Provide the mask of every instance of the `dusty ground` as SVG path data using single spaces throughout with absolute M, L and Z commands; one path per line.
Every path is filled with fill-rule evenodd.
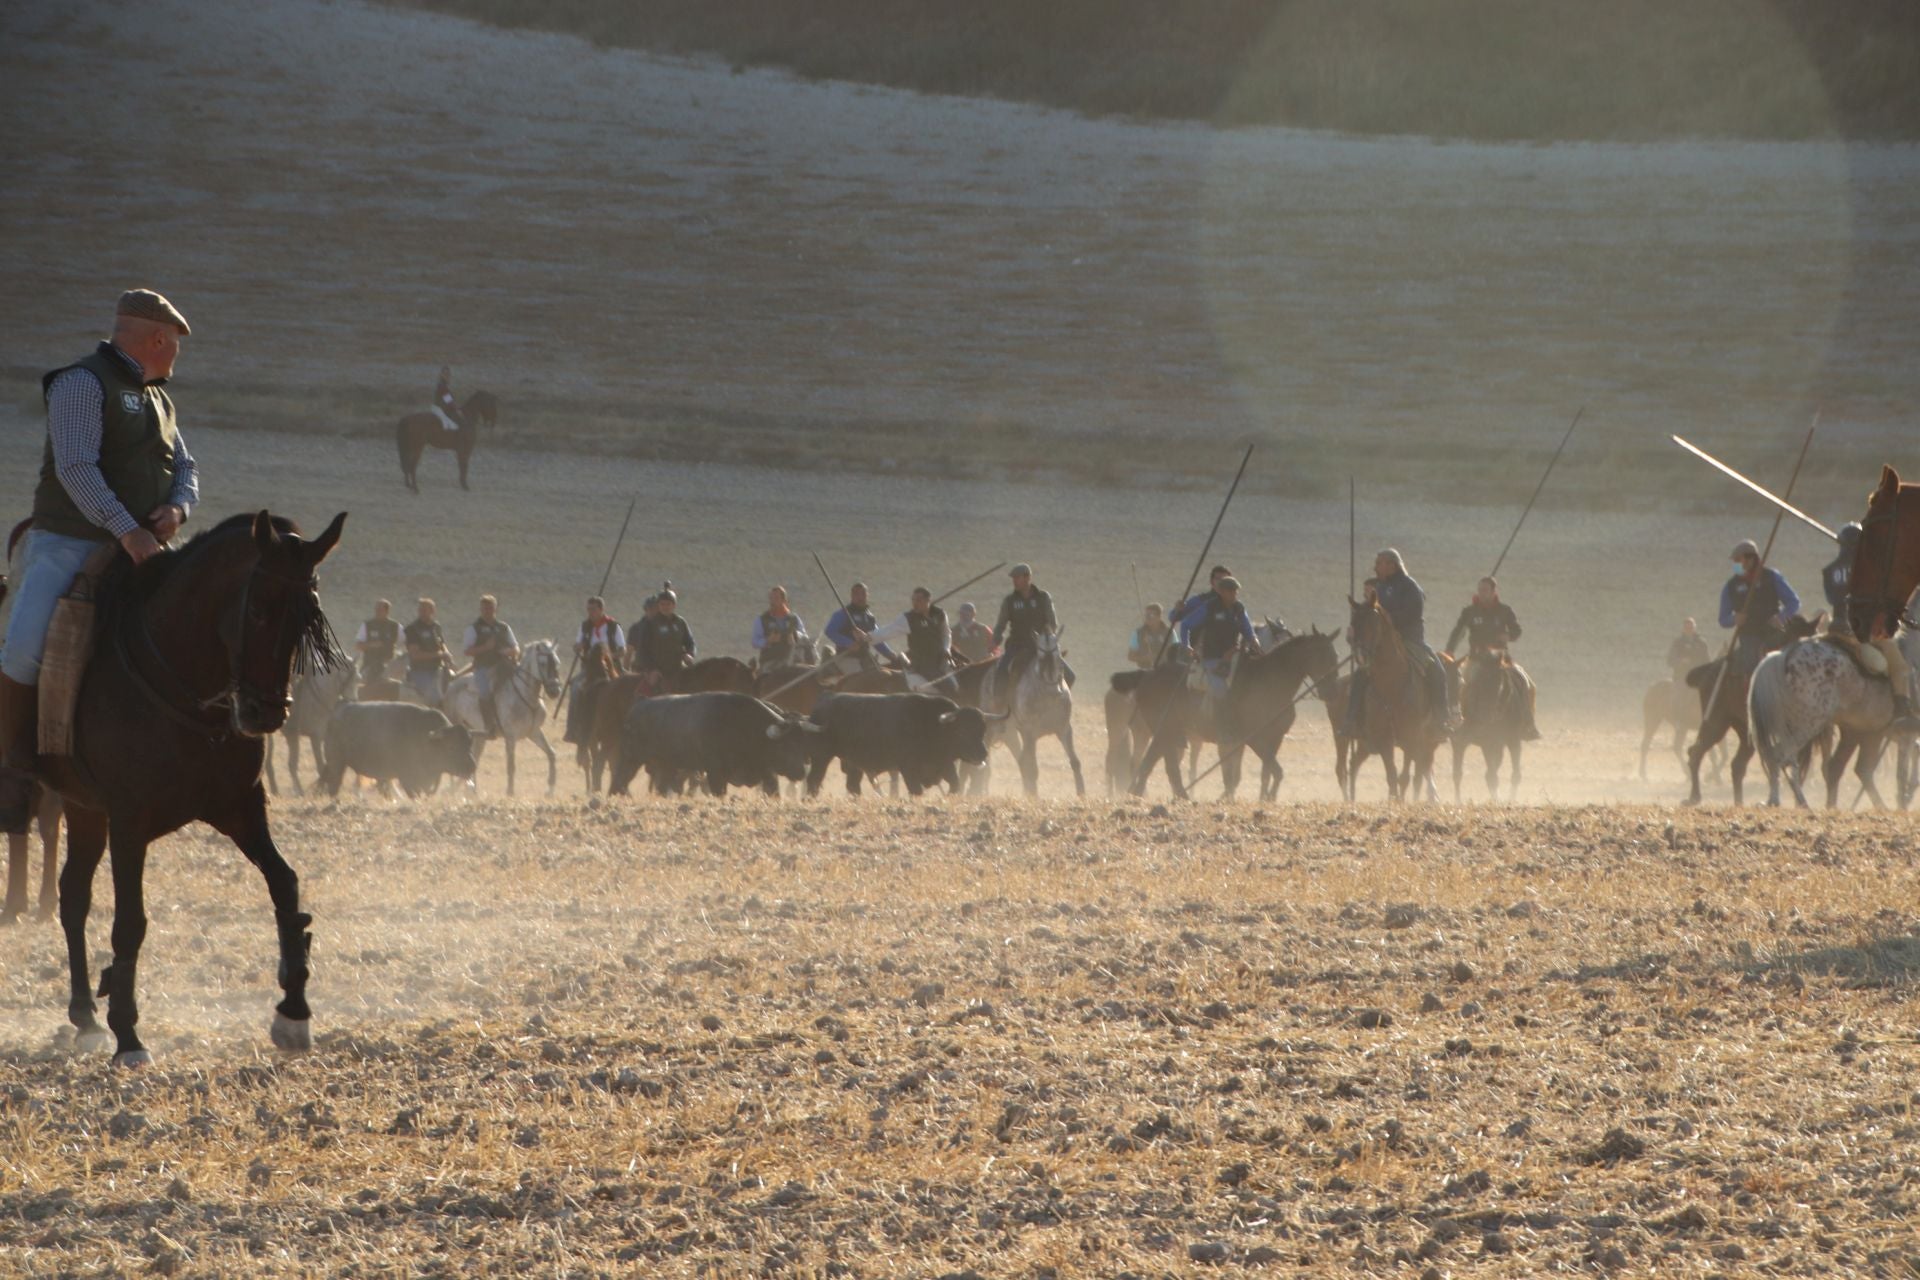
M 1241 1270 L 1426 1274 L 1910 1275 L 1920 1256 L 1913 1168 L 1920 873 L 1905 822 L 1675 814 L 1637 809 L 1382 814 L 1309 806 L 1277 813 L 921 803 L 800 810 L 754 802 L 337 810 L 283 805 L 279 820 L 316 914 L 316 1053 L 298 1062 L 270 1058 L 263 1027 L 273 995 L 264 891 L 236 855 L 199 836 L 172 841 L 152 865 L 144 1020 L 161 1061 L 133 1078 L 49 1044 L 63 1006 L 62 954 L 52 925 L 22 926 L 0 942 L 0 1253 L 25 1274 L 1119 1275 Z

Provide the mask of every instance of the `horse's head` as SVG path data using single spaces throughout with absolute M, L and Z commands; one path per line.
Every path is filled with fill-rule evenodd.
M 1315 696 L 1324 701 L 1332 693 L 1332 684 L 1337 678 L 1342 661 L 1337 652 L 1334 633 L 1321 633 L 1316 627 L 1305 634 L 1293 636 L 1284 643 L 1288 654 L 1298 654 L 1301 665 L 1295 669 L 1304 671 L 1307 680 L 1311 682 Z
M 1271 652 L 1294 636 L 1283 621 L 1267 616 L 1254 630 L 1257 644 L 1261 653 Z
M 1849 574 L 1847 604 L 1848 620 L 1854 634 L 1865 638 L 1880 621 L 1891 634 L 1910 595 L 1920 583 L 1920 485 L 1902 484 L 1894 467 L 1884 465 L 1878 485 L 1870 495 Z
M 263 508 L 252 520 L 251 532 L 256 559 L 221 635 L 228 649 L 232 724 L 237 733 L 258 738 L 283 728 L 291 706 L 291 685 L 295 671 L 331 672 L 346 664 L 319 602 L 317 568 L 339 541 L 347 513 L 339 513 L 320 536 L 309 543 L 289 526 L 283 530 Z
M 1029 669 L 1035 678 L 1050 686 L 1064 686 L 1065 680 L 1061 636 L 1057 632 L 1035 635 L 1035 655 Z
M 1350 643 L 1355 652 L 1363 654 L 1370 652 L 1376 636 L 1376 626 L 1383 621 L 1383 615 L 1376 601 L 1368 597 L 1357 601 L 1349 597 L 1349 635 Z
M 818 665 L 819 660 L 817 643 L 814 638 L 803 634 L 796 641 L 791 650 L 789 665 L 810 667 Z
M 520 668 L 531 673 L 547 697 L 557 699 L 561 691 L 561 673 L 558 661 L 556 647 L 552 640 L 541 640 L 528 645 L 522 655 Z

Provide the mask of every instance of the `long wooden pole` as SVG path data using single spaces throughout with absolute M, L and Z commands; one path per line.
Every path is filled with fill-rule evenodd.
M 637 504 L 636 494 L 630 504 L 598 589 L 595 594 L 600 596 L 604 595 Z M 555 704 L 556 713 L 571 692 L 571 683 L 581 655 L 576 648 L 562 687 L 561 699 Z
M 1493 567 L 1487 577 L 1497 577 L 1498 572 L 1532 509 L 1579 422 L 1584 414 L 1584 404 L 1574 416 L 1550 460 Z

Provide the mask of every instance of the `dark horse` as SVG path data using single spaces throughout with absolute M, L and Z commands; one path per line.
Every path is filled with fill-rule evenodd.
M 1416 661 L 1380 605 L 1371 598 L 1361 602 L 1350 602 L 1350 629 L 1356 654 L 1366 658 L 1367 679 L 1363 687 L 1360 734 L 1353 745 L 1348 768 L 1349 787 L 1355 786 L 1358 769 L 1369 755 L 1382 755 L 1391 799 L 1397 801 L 1421 791 L 1433 799 L 1432 762 L 1440 742 L 1446 739 L 1445 708 L 1429 706 L 1428 684 L 1416 667 Z M 1405 753 L 1405 769 L 1396 771 L 1395 748 Z
M 1499 773 L 1503 757 L 1511 758 L 1508 799 L 1515 798 L 1521 779 L 1523 746 L 1532 691 L 1526 674 L 1503 650 L 1483 649 L 1472 654 L 1465 662 L 1460 697 L 1463 725 L 1452 737 L 1453 794 L 1456 804 L 1461 800 L 1463 770 L 1467 751 L 1476 746 L 1482 751 L 1489 796 L 1499 800 Z
M 424 450 L 429 447 L 452 450 L 457 455 L 460 487 L 467 491 L 469 462 L 477 441 L 479 425 L 495 426 L 498 401 L 487 391 L 475 391 L 461 407 L 460 416 L 463 425 L 456 431 L 448 431 L 437 414 L 427 411 L 410 414 L 399 420 L 396 436 L 404 484 L 411 492 L 419 493 L 416 470 Z
M 1720 672 L 1730 659 L 1724 656 L 1694 668 L 1686 675 L 1686 684 L 1697 692 L 1701 708 L 1701 726 L 1686 754 L 1692 790 L 1683 805 L 1699 805 L 1702 800 L 1700 774 L 1703 758 L 1718 745 L 1728 732 L 1735 733 L 1738 745 L 1730 763 L 1730 778 L 1734 805 L 1742 804 L 1744 775 L 1755 749 L 1749 733 L 1748 712 L 1749 678 L 1729 669 L 1723 678 Z M 1779 644 L 1811 636 L 1816 630 L 1815 622 L 1796 616 L 1787 621 Z
M 101 973 L 98 993 L 108 998 L 107 1022 L 117 1038 L 116 1064 L 135 1067 L 151 1060 L 137 1035 L 136 967 L 146 928 L 142 880 L 149 843 L 196 820 L 226 834 L 263 873 L 275 911 L 284 999 L 277 1005 L 271 1039 L 283 1049 L 305 1051 L 311 1044 L 307 987 L 311 916 L 301 912 L 297 877 L 279 853 L 269 830 L 262 772 L 267 737 L 286 723 L 294 668 L 330 668 L 343 661 L 320 608 L 315 572 L 341 536 L 344 512 L 314 541 L 305 541 L 292 523 L 264 512 L 233 517 L 137 567 L 121 558 L 102 583 L 94 656 L 86 671 L 74 715 L 75 755 L 40 760 L 42 779 L 68 802 L 69 852 L 60 883 L 60 917 L 67 940 L 72 982 L 69 1015 L 83 1049 L 103 1042 L 90 983 L 85 933 L 95 871 L 109 847 L 115 898 L 111 964 Z
M 648 677 L 641 675 L 620 676 L 597 686 L 586 727 L 576 748 L 576 763 L 587 772 L 588 791 L 599 791 L 607 765 L 616 757 L 620 736 L 635 699 L 649 695 L 642 691 Z M 698 661 L 680 672 L 668 674 L 658 693 L 733 692 L 754 693 L 754 672 L 744 663 L 732 657 L 714 657 Z
M 1164 664 L 1153 669 L 1116 673 L 1109 682 L 1113 690 L 1135 695 L 1135 733 L 1152 735 L 1133 777 L 1133 794 L 1141 794 L 1156 762 L 1162 763 L 1175 796 L 1187 799 L 1187 790 L 1180 776 L 1180 762 L 1192 740 L 1220 741 L 1224 794 L 1232 798 L 1240 780 L 1243 752 L 1250 747 L 1262 763 L 1261 801 L 1276 799 L 1284 774 L 1277 755 L 1295 721 L 1300 687 L 1310 681 L 1315 692 L 1325 696 L 1339 669 L 1334 636 L 1314 630 L 1288 639 L 1266 654 L 1243 656 L 1235 672 L 1217 726 L 1202 714 L 1203 697 L 1187 685 L 1188 669 Z

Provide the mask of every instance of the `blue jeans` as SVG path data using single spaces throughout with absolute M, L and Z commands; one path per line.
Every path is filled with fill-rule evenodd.
M 100 541 L 70 537 L 35 528 L 28 533 L 23 547 L 19 574 L 11 585 L 12 607 L 6 630 L 4 650 L 0 652 L 0 671 L 20 684 L 37 685 L 48 628 L 56 603 L 69 589 L 88 558 L 102 546 Z
M 418 692 L 428 705 L 438 707 L 441 701 L 441 672 L 436 668 L 410 668 L 407 674 L 407 683 Z

